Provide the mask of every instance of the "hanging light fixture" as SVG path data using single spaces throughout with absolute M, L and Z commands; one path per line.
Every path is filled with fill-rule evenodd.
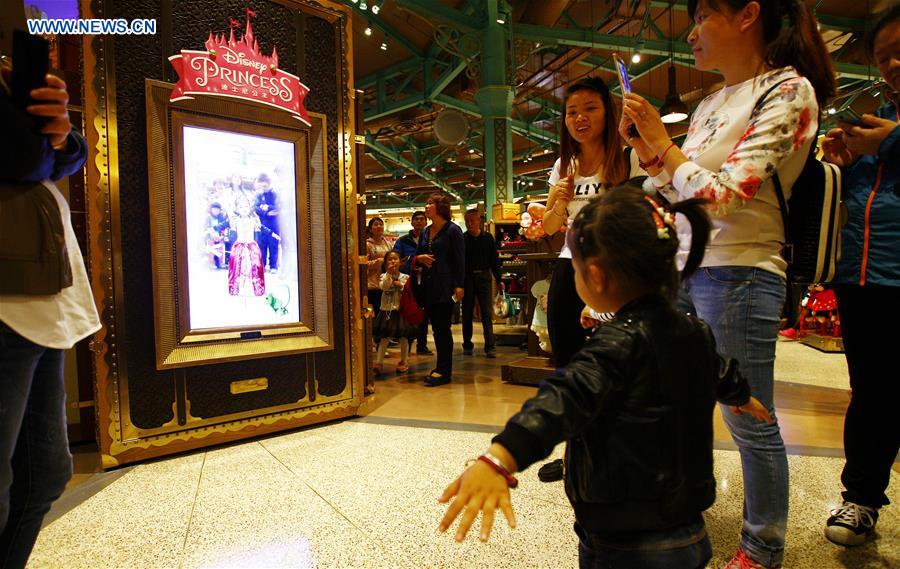
M 668 93 L 664 104 L 660 109 L 661 121 L 668 124 L 684 121 L 689 117 L 689 110 L 685 104 L 681 99 L 677 91 L 676 72 L 674 65 L 673 7 L 673 2 L 670 1 L 669 9 L 670 63 L 668 69 Z

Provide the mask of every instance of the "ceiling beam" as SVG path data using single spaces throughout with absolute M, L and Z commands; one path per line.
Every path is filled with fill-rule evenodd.
M 468 16 L 463 12 L 451 8 L 442 3 L 438 0 L 395 0 L 398 7 L 415 13 L 425 18 L 430 21 L 436 21 L 451 25 L 462 32 L 471 33 L 478 33 L 481 26 L 475 26 L 471 25 L 472 18 Z
M 366 144 L 368 148 L 391 161 L 426 180 L 455 198 L 460 201 L 463 199 L 455 192 L 453 188 L 440 179 L 431 172 L 419 170 L 416 165 L 405 158 L 399 153 L 377 141 L 373 135 L 366 133 Z
M 368 24 L 381 30 L 387 36 L 401 45 L 412 54 L 418 57 L 424 57 L 424 52 L 388 23 L 382 18 L 376 16 L 366 11 L 361 10 L 357 2 L 352 2 L 349 0 L 344 0 L 344 4 L 352 8 L 354 13 L 367 20 Z

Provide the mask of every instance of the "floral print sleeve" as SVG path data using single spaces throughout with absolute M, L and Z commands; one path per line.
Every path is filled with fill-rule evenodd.
M 779 83 L 751 113 L 748 126 L 718 171 L 706 169 L 693 162 L 687 162 L 678 168 L 673 177 L 673 183 L 681 198 L 701 197 L 711 201 L 710 214 L 716 217 L 724 217 L 737 210 L 756 196 L 761 187 L 774 173 L 786 158 L 799 151 L 815 136 L 818 107 L 813 89 L 807 80 L 797 77 Z

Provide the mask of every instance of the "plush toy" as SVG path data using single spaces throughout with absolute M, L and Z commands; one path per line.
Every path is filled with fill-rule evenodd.
M 288 304 L 290 301 L 290 289 L 285 286 L 284 288 L 287 294 L 287 300 L 285 301 L 278 297 L 272 292 L 267 293 L 264 298 L 265 303 L 277 314 L 285 315 L 288 314 Z
M 535 202 L 528 205 L 526 211 L 521 214 L 521 219 L 520 224 L 523 230 L 525 237 L 530 240 L 538 240 L 547 235 L 543 227 L 542 219 L 546 208 L 543 204 Z

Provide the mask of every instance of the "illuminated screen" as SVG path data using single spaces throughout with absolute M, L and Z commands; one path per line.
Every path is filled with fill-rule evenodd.
M 295 324 L 300 321 L 299 276 L 297 261 L 297 215 L 294 143 L 273 138 L 245 135 L 227 131 L 185 126 L 183 130 L 186 243 L 190 324 L 191 329 L 247 327 Z
M 617 57 L 615 60 L 618 68 L 620 80 L 622 88 L 625 93 L 631 93 L 631 87 L 626 65 L 622 59 Z

